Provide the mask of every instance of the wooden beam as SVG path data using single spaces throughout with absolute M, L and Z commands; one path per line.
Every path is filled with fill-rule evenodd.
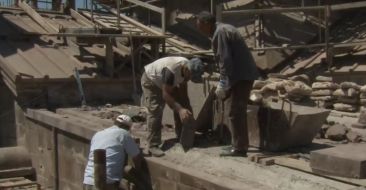
M 18 5 L 34 20 L 43 28 L 47 31 L 50 32 L 58 32 L 58 29 L 52 25 L 50 24 L 31 7 L 23 1 L 19 1 Z
M 131 5 L 133 6 L 128 6 L 120 9 L 121 11 L 125 11 L 133 8 L 140 7 L 137 5 Z M 162 1 L 160 0 L 151 0 L 144 2 L 147 3 L 151 4 L 152 3 Z
M 71 17 L 75 19 L 77 22 L 82 23 L 83 23 L 88 26 L 94 26 L 94 23 L 93 23 L 89 20 L 80 14 L 76 11 L 72 9 L 70 9 L 70 13 Z
M 109 38 L 105 39 L 105 44 L 106 46 L 105 51 L 105 55 L 106 61 L 105 70 L 108 75 L 109 76 L 113 78 L 114 70 L 114 56 L 113 45 L 113 40 L 112 38 Z
M 127 38 L 131 36 L 133 37 L 147 39 L 163 39 L 168 38 L 167 36 L 159 35 L 136 35 L 118 34 L 108 34 L 90 33 L 80 33 L 76 32 L 74 33 L 44 33 L 46 34 L 39 33 L 34 35 L 38 35 L 52 36 L 69 37 L 81 37 L 100 38 Z M 73 29 L 69 29 L 70 32 Z M 86 32 L 89 30 L 85 30 Z M 77 31 L 76 29 L 75 31 Z M 81 31 L 80 29 L 79 31 Z
M 161 35 L 163 34 L 131 18 L 122 14 L 120 14 L 121 19 L 148 33 L 155 35 Z M 166 42 L 177 48 L 181 51 L 190 51 L 203 50 L 201 49 L 193 46 L 174 39 L 173 38 L 169 38 L 165 40 L 167 41 Z M 101 5 L 102 7 L 117 16 L 118 16 L 116 9 L 112 8 L 108 7 L 110 6 Z M 189 48 L 192 50 L 187 50 L 187 48 Z
M 325 8 L 325 6 L 310 6 L 306 7 L 299 7 L 281 8 L 277 8 L 259 9 L 239 10 L 225 11 L 222 12 L 223 15 L 246 15 L 265 14 L 272 14 L 290 12 L 309 11 L 313 11 L 324 10 Z
M 265 14 L 274 14 L 290 12 L 309 11 L 325 11 L 326 7 L 327 6 L 307 6 L 305 7 L 299 7 L 279 8 L 258 9 L 241 10 L 225 11 L 223 11 L 223 14 L 228 15 L 244 15 Z M 330 10 L 333 11 L 338 11 L 352 9 L 358 8 L 362 8 L 366 7 L 366 2 L 355 2 L 351 3 L 347 3 L 332 5 L 330 6 Z M 222 7 L 222 3 L 220 6 Z
M 316 43 L 318 44 L 314 44 L 296 45 L 280 46 L 268 47 L 256 48 L 250 47 L 251 50 L 256 51 L 262 51 L 275 50 L 294 49 L 301 49 L 318 48 L 322 48 L 326 46 L 326 43 Z M 332 48 L 352 47 L 357 46 L 366 45 L 366 41 L 360 41 L 356 42 L 347 42 L 333 43 L 329 43 L 329 46 Z
M 159 13 L 162 14 L 164 10 L 164 8 L 162 8 L 152 5 L 148 3 L 137 0 L 124 0 L 126 1 L 134 4 L 148 9 Z
M 345 3 L 341 4 L 331 5 L 331 10 L 334 11 L 347 10 L 349 9 L 362 8 L 366 7 L 366 2 L 364 1 L 360 1 L 362 2 Z

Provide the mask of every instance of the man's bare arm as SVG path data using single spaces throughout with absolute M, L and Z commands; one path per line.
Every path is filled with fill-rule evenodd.
M 182 107 L 179 103 L 177 103 L 172 95 L 173 93 L 174 87 L 172 86 L 163 84 L 162 89 L 163 98 L 170 108 L 177 112 L 179 112 Z

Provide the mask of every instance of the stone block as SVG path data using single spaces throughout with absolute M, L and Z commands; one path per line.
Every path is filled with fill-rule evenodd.
M 271 151 L 279 151 L 298 146 L 310 144 L 320 129 L 329 114 L 328 110 L 314 108 L 310 107 L 294 105 L 290 106 L 286 103 L 282 109 L 281 104 L 276 103 L 272 103 L 270 108 L 260 108 L 253 106 L 248 106 L 248 126 L 249 142 L 251 146 L 260 148 Z
M 346 177 L 355 178 L 359 178 L 363 179 L 366 178 L 366 144 L 347 144 L 349 145 L 344 145 L 336 147 L 318 150 L 316 151 L 312 151 L 310 157 L 310 165 L 313 171 L 316 173 Z

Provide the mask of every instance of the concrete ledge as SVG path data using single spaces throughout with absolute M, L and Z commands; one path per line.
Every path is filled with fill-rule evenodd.
M 86 139 L 90 140 L 97 131 L 101 129 L 100 126 L 96 125 L 92 123 L 86 123 L 85 121 L 77 120 L 73 118 L 69 117 L 64 117 L 61 115 L 45 110 L 39 110 L 27 109 L 27 112 L 25 113 L 26 117 L 48 125 L 54 127 L 58 129 L 78 136 Z
M 217 176 L 211 175 L 197 170 L 193 170 L 183 166 L 174 164 L 159 158 L 150 157 L 146 158 L 148 165 L 149 171 L 152 178 L 153 184 L 153 188 L 162 190 L 167 189 L 172 190 L 187 189 L 194 190 L 198 189 L 221 190 L 225 190 L 248 189 L 258 189 L 256 190 L 267 189 L 254 184 L 249 184 L 238 181 L 228 179 L 228 178 L 223 179 Z

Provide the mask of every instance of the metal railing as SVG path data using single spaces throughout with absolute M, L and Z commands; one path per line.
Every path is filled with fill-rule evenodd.
M 333 65 L 333 48 L 348 47 L 363 45 L 366 45 L 366 41 L 348 42 L 330 43 L 330 19 L 332 12 L 336 11 L 340 11 L 366 7 L 366 1 L 358 2 L 340 4 L 332 5 L 312 6 L 298 7 L 276 8 L 259 9 L 237 10 L 223 10 L 223 4 L 218 4 L 216 7 L 216 17 L 218 21 L 222 21 L 223 16 L 234 15 L 238 16 L 251 15 L 258 15 L 279 14 L 293 12 L 297 12 L 301 11 L 303 12 L 316 11 L 323 12 L 324 16 L 324 43 L 308 44 L 293 44 L 291 45 L 287 44 L 283 46 L 266 47 L 260 43 L 253 43 L 257 45 L 253 48 L 252 46 L 251 50 L 256 51 L 278 50 L 293 49 L 306 49 L 318 47 L 324 47 L 326 55 L 326 60 L 329 67 Z M 319 35 L 321 35 L 321 30 L 319 30 Z M 260 29 L 259 32 L 263 32 Z M 258 44 L 261 44 L 259 48 Z M 255 36 L 258 37 L 258 35 Z

